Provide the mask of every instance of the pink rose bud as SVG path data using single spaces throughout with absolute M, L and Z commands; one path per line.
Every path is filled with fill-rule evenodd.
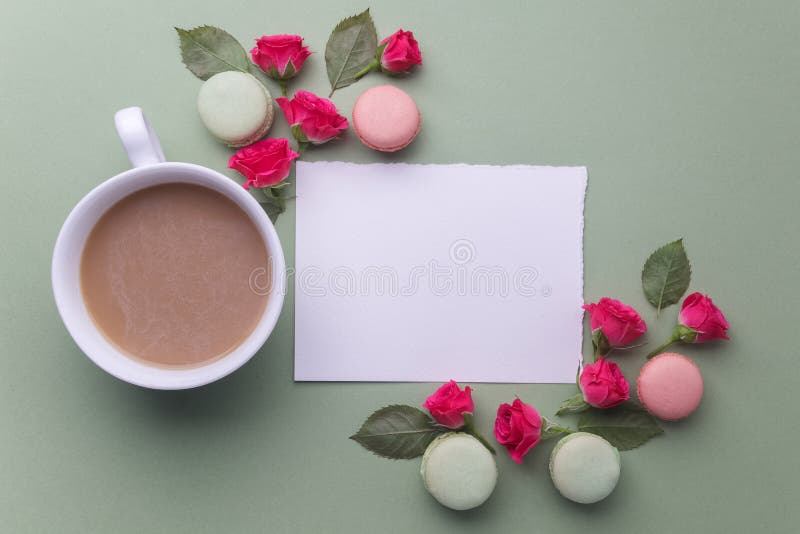
M 390 73 L 397 73 L 404 72 L 416 65 L 422 65 L 422 58 L 420 50 L 412 32 L 400 30 L 381 41 L 378 50 L 378 55 L 381 69 L 385 72 Z
M 679 341 L 687 343 L 701 343 L 717 339 L 729 339 L 727 333 L 729 325 L 726 319 L 710 298 L 696 291 L 684 299 L 678 319 L 678 323 L 669 339 L 648 354 L 647 358 L 649 359 L 662 352 L 672 344 Z
M 301 69 L 305 61 L 311 53 L 307 47 L 303 45 L 303 38 L 297 35 L 273 35 L 271 36 L 263 36 L 256 40 L 256 45 L 250 52 L 254 63 L 260 67 L 263 71 L 271 77 L 278 80 L 286 80 L 295 76 Z
M 497 441 L 507 449 L 512 460 L 521 464 L 523 457 L 541 440 L 542 420 L 536 409 L 516 398 L 511 405 L 504 403 L 499 406 L 495 423 L 494 433 Z
M 465 422 L 464 417 L 464 413 L 472 414 L 474 411 L 474 405 L 471 394 L 471 389 L 468 385 L 463 390 L 459 389 L 458 385 L 455 381 L 451 380 L 437 389 L 435 393 L 428 397 L 423 405 L 424 408 L 428 409 L 434 419 L 439 423 L 449 428 L 455 429 L 464 426 Z
M 258 141 L 239 150 L 229 158 L 228 167 L 241 173 L 247 179 L 243 185 L 246 190 L 252 186 L 262 188 L 276 185 L 286 178 L 290 172 L 292 161 L 300 155 L 291 149 L 288 140 L 284 138 L 271 138 Z
M 608 408 L 618 405 L 629 398 L 629 385 L 616 363 L 606 360 L 602 357 L 598 357 L 597 361 L 584 367 L 579 380 L 584 400 L 593 407 L 602 408 Z
M 597 339 L 596 343 L 600 354 L 605 354 L 610 347 L 625 347 L 646 332 L 647 328 L 645 323 L 635 309 L 611 298 L 603 297 L 597 304 L 591 303 L 582 307 L 590 313 L 590 323 L 593 335 Z
M 298 141 L 316 144 L 322 144 L 335 137 L 348 128 L 348 122 L 346 118 L 338 113 L 336 106 L 330 100 L 316 96 L 310 92 L 301 90 L 296 92 L 291 100 L 284 97 L 277 98 L 276 101 L 283 111 L 287 121 Z
M 700 343 L 717 339 L 728 339 L 727 331 L 729 328 L 729 324 L 721 311 L 710 298 L 697 292 L 685 297 L 678 319 L 680 340 L 689 343 Z

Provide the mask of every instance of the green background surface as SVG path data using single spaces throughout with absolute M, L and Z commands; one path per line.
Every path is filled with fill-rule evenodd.
M 613 295 L 641 310 L 650 327 L 647 342 L 664 339 L 678 311 L 672 306 L 658 319 L 641 294 L 639 271 L 651 249 L 683 235 L 694 271 L 691 288 L 712 295 L 731 321 L 731 342 L 683 350 L 699 363 L 707 387 L 699 412 L 640 449 L 623 454 L 623 471 L 617 491 L 599 505 L 579 506 L 559 497 L 548 478 L 547 462 L 552 443 L 541 444 L 520 467 L 499 453 L 500 480 L 493 498 L 478 510 L 460 514 L 440 507 L 422 488 L 417 461 L 387 461 L 371 455 L 346 438 L 374 408 L 392 402 L 420 404 L 434 384 L 293 383 L 293 297 L 290 292 L 278 328 L 260 353 L 241 370 L 215 384 L 192 391 L 163 392 L 138 389 L 106 375 L 81 354 L 62 325 L 52 299 L 49 272 L 54 237 L 70 209 L 92 187 L 129 166 L 113 129 L 112 113 L 125 106 L 142 105 L 157 130 L 169 160 L 195 162 L 224 172 L 229 151 L 206 134 L 194 109 L 200 82 L 181 66 L 174 26 L 219 25 L 247 45 L 264 33 L 301 33 L 315 52 L 293 86 L 327 94 L 323 47 L 335 22 L 367 6 L 340 2 L 2 1 L 0 86 L 2 201 L 2 322 L 0 326 L 0 532 L 596 532 L 795 532 L 799 518 L 797 305 L 800 220 L 797 215 L 800 114 L 800 5 L 796 2 L 373 2 L 372 10 L 381 36 L 403 27 L 416 32 L 426 64 L 409 78 L 393 80 L 416 98 L 425 119 L 421 136 L 406 150 L 390 157 L 367 150 L 349 131 L 343 140 L 307 152 L 309 160 L 505 163 L 587 165 L 590 173 L 585 232 L 585 299 Z M 575 388 L 568 385 L 474 385 L 478 428 L 490 434 L 496 405 L 517 395 L 549 416 Z M 375 73 L 333 97 L 346 115 L 361 90 L 387 81 Z M 291 264 L 295 247 L 292 205 L 276 225 Z M 617 358 L 632 381 L 643 362 L 642 351 Z M 503 191 L 486 186 L 486 201 L 503 203 Z M 272 134 L 287 135 L 283 123 Z

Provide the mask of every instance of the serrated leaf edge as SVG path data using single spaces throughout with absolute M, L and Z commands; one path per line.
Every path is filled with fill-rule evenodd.
M 587 428 L 585 425 L 585 418 L 590 416 L 591 412 L 584 413 L 578 421 L 578 430 L 594 434 L 604 438 L 620 451 L 624 451 L 633 450 L 640 447 L 656 436 L 663 434 L 664 430 L 661 426 L 656 418 L 644 410 L 640 410 L 654 423 L 655 428 L 651 429 L 649 434 L 640 444 L 633 446 L 620 446 L 614 443 L 605 435 L 590 428 L 605 428 L 628 429 L 633 428 L 628 426 L 605 424 Z M 634 413 L 640 411 L 636 407 L 626 408 Z
M 683 245 L 683 237 L 676 240 L 665 244 L 657 248 L 648 256 L 642 269 L 641 277 L 644 285 L 645 271 L 652 257 L 660 251 L 672 245 L 679 244 L 684 256 L 685 256 L 688 268 L 689 280 L 687 283 L 687 290 L 691 279 L 692 270 L 690 261 Z M 657 316 L 663 308 L 663 297 L 667 284 L 665 283 L 661 288 L 657 305 L 652 303 L 645 291 L 645 296 L 650 304 L 656 306 Z M 667 279 L 672 269 L 671 263 L 667 269 Z M 685 288 L 683 293 L 687 292 Z
M 358 443 L 365 449 L 376 456 L 387 459 L 395 460 L 404 459 L 412 459 L 421 456 L 421 454 L 410 456 L 389 456 L 381 453 L 366 446 L 364 442 L 358 438 L 367 437 L 386 436 L 394 434 L 421 434 L 430 432 L 434 435 L 434 439 L 440 435 L 448 432 L 452 432 L 452 430 L 437 424 L 427 413 L 414 406 L 402 404 L 393 404 L 385 406 L 374 411 L 367 417 L 357 432 L 348 438 Z M 360 432 L 366 427 L 370 420 L 380 412 L 395 408 L 409 408 L 418 412 L 425 416 L 428 422 L 430 430 L 423 430 L 393 433 L 391 434 L 370 434 L 366 436 L 359 436 Z
M 557 416 L 564 415 L 572 415 L 584 412 L 592 406 L 584 401 L 583 393 L 580 390 L 578 393 L 562 401 L 556 414 Z
M 181 51 L 181 59 L 187 69 L 198 78 L 202 79 L 186 62 L 184 56 L 184 46 L 180 38 L 183 34 L 196 45 L 218 60 L 222 63 L 229 66 L 233 70 L 241 72 L 249 72 L 249 64 L 247 69 L 243 69 L 231 63 L 219 56 L 192 37 L 191 32 L 208 28 L 222 32 L 228 35 L 237 42 L 245 53 L 245 57 L 247 57 L 246 50 L 233 35 L 221 28 L 211 25 L 203 25 L 187 30 L 182 28 L 174 27 L 179 36 L 179 47 Z
M 597 425 L 593 427 L 586 427 L 579 424 L 578 427 L 580 431 L 585 432 L 601 435 L 597 432 L 594 432 L 590 429 L 595 428 L 624 429 L 630 429 L 634 427 L 621 426 L 615 425 Z M 637 448 L 656 436 L 664 433 L 664 429 L 658 425 L 657 427 L 647 431 L 652 433 L 648 438 L 639 445 L 633 447 L 629 447 L 623 448 L 617 447 L 621 450 L 631 450 Z
M 341 20 L 334 28 L 326 43 L 326 52 L 328 44 L 335 33 L 349 27 L 348 25 L 358 21 L 359 17 L 366 16 L 366 21 L 359 30 L 359 32 L 354 40 L 347 57 L 351 54 L 356 43 L 361 34 L 361 32 L 368 22 L 375 31 L 377 36 L 377 31 L 375 28 L 374 21 L 371 16 L 369 8 L 368 7 L 365 11 Z M 335 79 L 336 81 L 329 79 L 331 86 L 331 93 L 337 89 L 345 87 L 348 85 L 338 85 L 348 60 L 345 60 L 342 65 Z

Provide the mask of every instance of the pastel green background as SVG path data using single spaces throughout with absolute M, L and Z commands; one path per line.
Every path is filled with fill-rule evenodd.
M 213 24 L 227 29 L 249 47 L 253 37 L 282 32 L 302 34 L 315 52 L 292 87 L 326 93 L 323 47 L 335 22 L 367 5 L 341 2 L 39 1 L 2 1 L 0 90 L 2 199 L 2 321 L 0 325 L 0 532 L 244 532 L 640 532 L 790 532 L 798 530 L 798 327 L 798 132 L 800 128 L 800 4 L 791 1 L 637 2 L 371 2 L 381 36 L 402 27 L 413 30 L 421 43 L 425 66 L 406 79 L 391 80 L 415 96 L 425 118 L 421 135 L 408 149 L 390 157 L 369 151 L 349 131 L 343 140 L 308 152 L 309 160 L 505 163 L 587 165 L 590 173 L 585 232 L 586 301 L 610 294 L 640 309 L 649 325 L 648 343 L 664 339 L 678 311 L 672 306 L 658 319 L 641 294 L 639 275 L 644 258 L 658 245 L 682 236 L 693 264 L 692 288 L 712 295 L 731 320 L 731 342 L 682 350 L 698 362 L 707 390 L 698 413 L 638 450 L 623 453 L 623 471 L 617 491 L 601 505 L 579 506 L 560 498 L 548 478 L 549 443 L 540 445 L 520 467 L 499 453 L 500 480 L 492 500 L 475 512 L 455 513 L 441 507 L 424 492 L 418 473 L 419 462 L 379 460 L 346 438 L 374 408 L 390 403 L 420 404 L 434 384 L 293 383 L 293 295 L 289 294 L 278 328 L 260 353 L 239 372 L 211 386 L 184 392 L 156 392 L 132 387 L 103 373 L 79 352 L 63 327 L 53 303 L 49 274 L 52 245 L 70 208 L 92 187 L 129 166 L 113 129 L 112 115 L 119 107 L 142 105 L 156 128 L 169 159 L 196 162 L 224 172 L 229 150 L 214 141 L 201 126 L 193 103 L 201 83 L 180 65 L 174 26 Z M 575 388 L 568 385 L 474 385 L 478 428 L 489 435 L 497 403 L 519 396 L 549 416 Z M 336 94 L 334 101 L 347 116 L 361 90 L 388 80 L 375 74 Z M 292 205 L 277 225 L 290 262 L 294 255 Z M 643 361 L 642 351 L 616 358 L 633 381 Z M 504 192 L 485 186 L 486 203 L 503 203 Z M 287 134 L 282 123 L 272 134 Z

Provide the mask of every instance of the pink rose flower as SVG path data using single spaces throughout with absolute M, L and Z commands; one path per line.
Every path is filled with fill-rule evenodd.
M 254 63 L 272 78 L 279 80 L 284 80 L 294 77 L 301 69 L 305 61 L 311 53 L 307 47 L 303 45 L 303 38 L 297 35 L 273 35 L 271 36 L 263 36 L 256 40 L 256 45 L 250 52 Z
M 247 179 L 243 185 L 246 190 L 253 186 L 262 188 L 276 185 L 287 177 L 290 172 L 292 161 L 300 155 L 291 149 L 288 140 L 284 138 L 268 138 L 256 142 L 239 150 L 229 158 L 228 167 L 241 173 Z
M 629 385 L 616 363 L 606 360 L 601 355 L 595 363 L 586 365 L 583 369 L 579 381 L 585 402 L 596 408 L 608 408 L 618 405 L 629 398 Z
M 504 403 L 499 406 L 495 423 L 494 433 L 497 441 L 507 449 L 512 460 L 520 464 L 523 458 L 541 439 L 542 420 L 536 409 L 516 398 L 511 405 Z
M 730 326 L 720 309 L 713 303 L 712 299 L 698 292 L 685 297 L 678 319 L 678 324 L 691 329 L 691 332 L 682 333 L 681 340 L 691 343 L 700 343 L 717 339 L 728 339 L 727 331 Z
M 422 65 L 422 58 L 418 43 L 415 39 L 412 32 L 400 30 L 381 41 L 379 49 L 379 57 L 381 69 L 385 72 L 392 73 L 404 72 L 416 65 Z
M 591 303 L 582 307 L 590 313 L 590 323 L 593 334 L 600 330 L 611 348 L 626 346 L 646 332 L 647 328 L 645 323 L 635 309 L 611 298 L 603 297 L 597 304 Z
M 455 429 L 464 426 L 464 413 L 472 414 L 474 411 L 474 405 L 471 394 L 471 389 L 468 385 L 462 391 L 455 381 L 451 380 L 437 389 L 435 393 L 428 397 L 423 405 L 424 408 L 428 409 L 434 419 L 439 423 L 449 428 Z
M 295 137 L 300 141 L 306 141 L 316 144 L 322 144 L 337 136 L 349 126 L 346 118 L 338 113 L 336 106 L 330 100 L 316 96 L 310 92 L 301 90 L 296 92 L 292 100 L 282 97 L 276 99 L 284 114 L 289 125 L 293 130 Z
M 647 357 L 649 359 L 662 352 L 672 344 L 679 341 L 687 343 L 701 343 L 717 339 L 729 339 L 727 332 L 729 325 L 721 310 L 713 303 L 712 299 L 696 291 L 684 299 L 678 319 L 678 323 L 669 339 L 654 350 L 649 353 Z

